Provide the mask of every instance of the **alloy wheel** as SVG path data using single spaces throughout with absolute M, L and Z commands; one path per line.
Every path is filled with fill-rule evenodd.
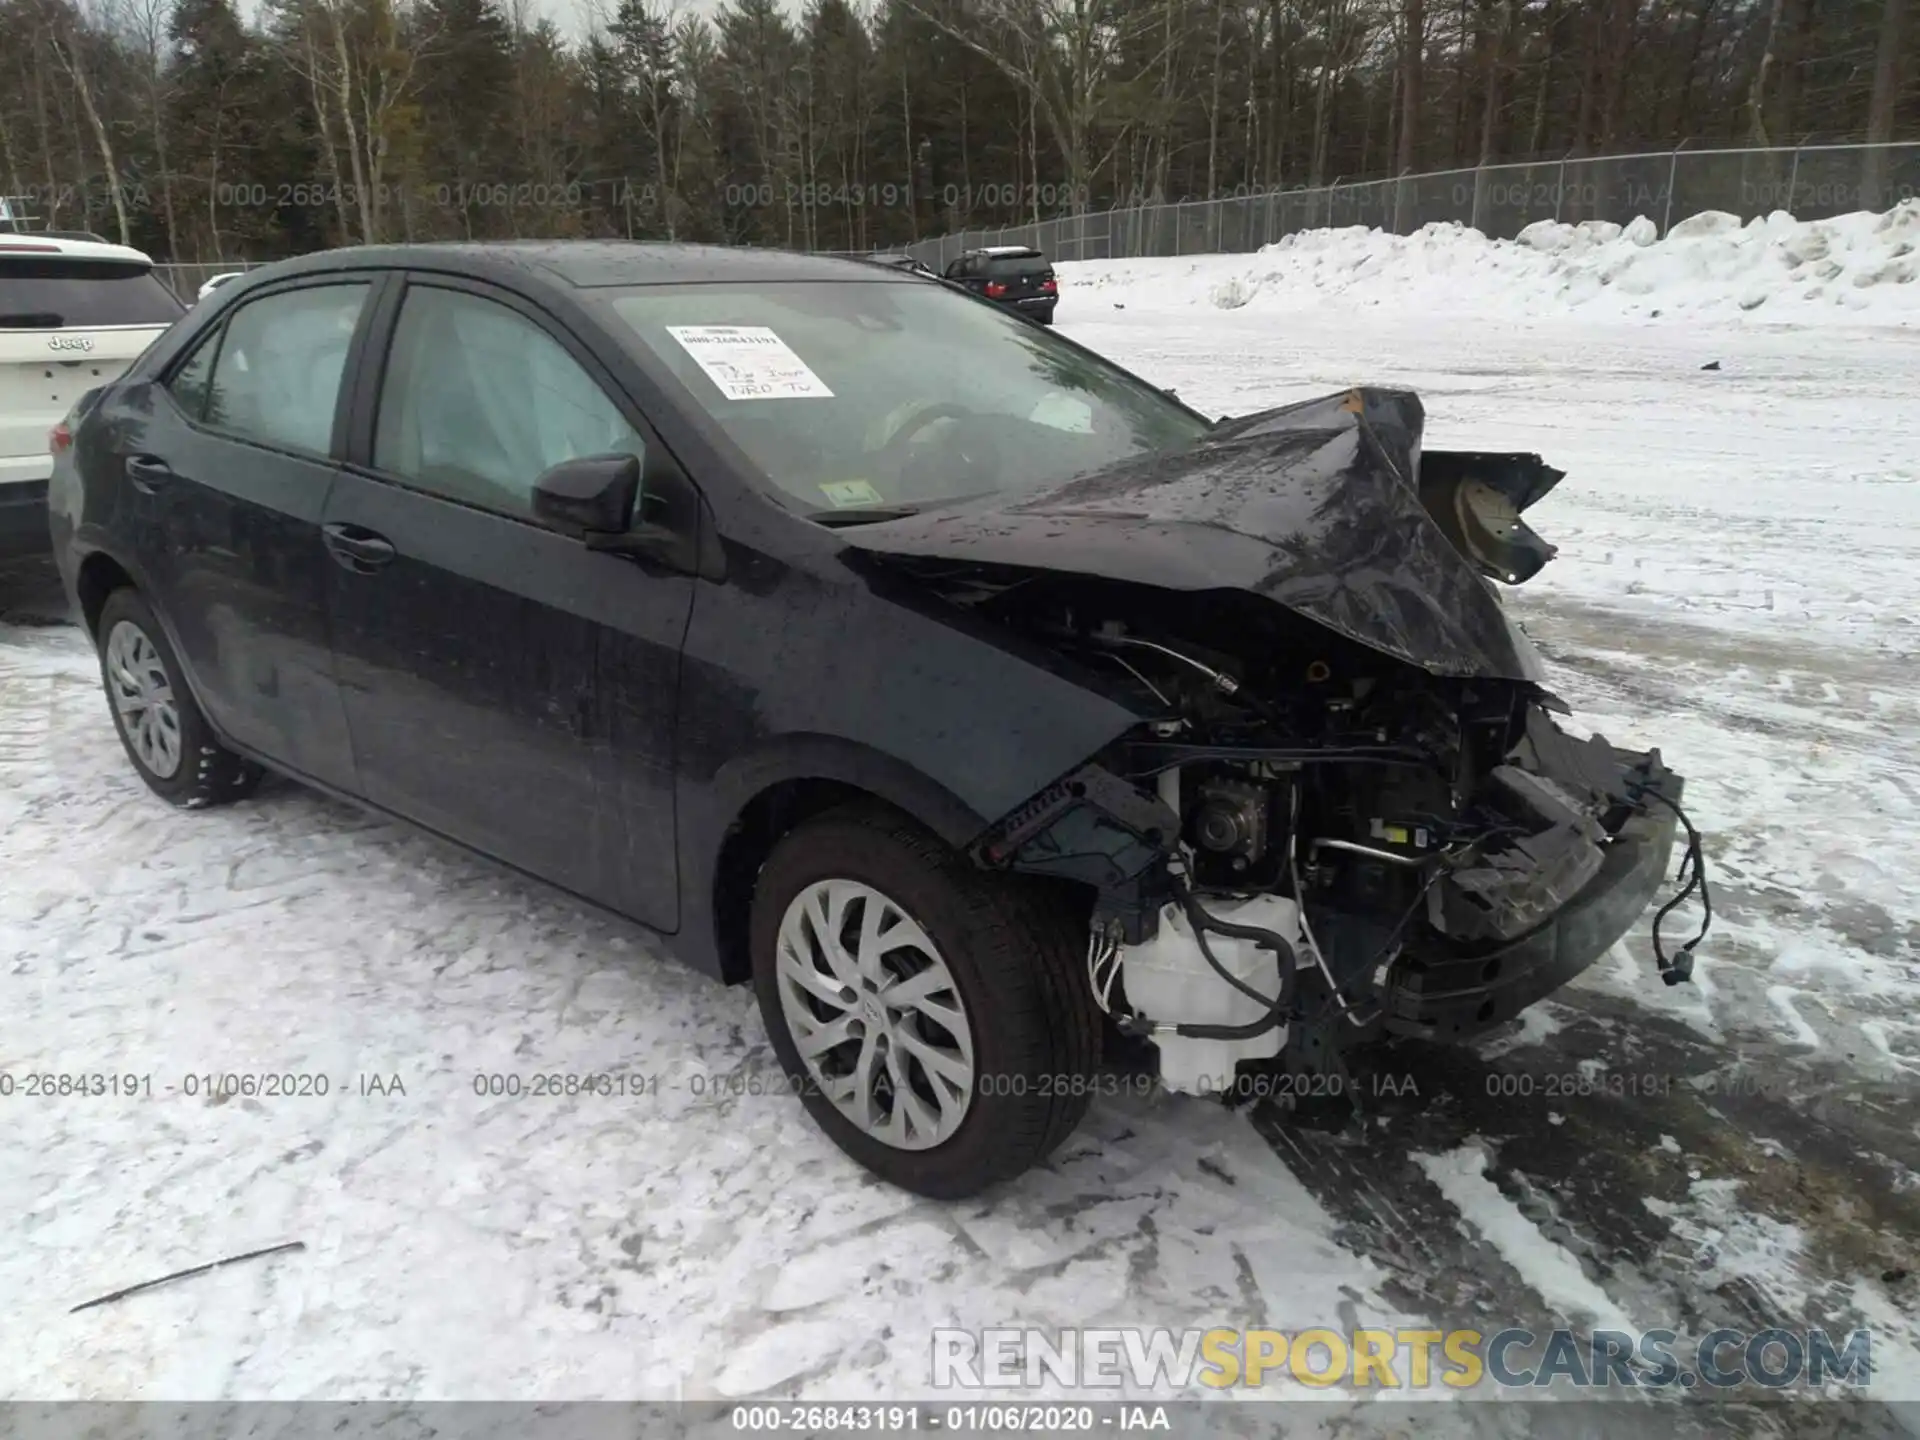
M 775 966 L 782 1011 L 796 1048 L 811 1077 L 840 1113 L 872 1138 L 901 1150 L 929 1150 L 953 1136 L 967 1113 L 976 1077 L 971 1023 L 950 968 L 929 936 L 899 903 L 866 884 L 841 878 L 814 882 L 795 895 L 784 912 L 777 939 Z
M 162 659 L 151 638 L 134 622 L 122 619 L 114 624 L 107 638 L 105 658 L 109 692 L 125 736 L 142 765 L 160 780 L 170 779 L 178 770 L 183 756 L 178 705 Z

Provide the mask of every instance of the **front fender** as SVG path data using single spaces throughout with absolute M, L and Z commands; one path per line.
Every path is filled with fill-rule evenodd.
M 1085 762 L 1139 722 L 1128 707 L 1075 681 L 1062 664 L 961 609 L 905 588 L 884 594 L 846 573 L 829 578 L 762 561 L 734 565 L 729 584 L 702 588 L 690 624 L 681 678 L 676 766 L 683 933 L 674 946 L 695 967 L 719 973 L 734 964 L 721 956 L 727 917 L 716 917 L 715 884 L 730 832 L 756 797 L 782 782 L 811 780 L 841 783 L 893 805 L 963 852 L 994 823 Z
M 798 780 L 824 780 L 844 784 L 873 795 L 913 817 L 958 850 L 966 847 L 986 828 L 993 817 L 984 816 L 940 782 L 906 762 L 860 742 L 833 735 L 801 733 L 774 737 L 724 765 L 712 780 L 713 809 L 724 821 L 722 835 L 758 797 L 780 784 Z
M 934 777 L 895 756 L 844 736 L 799 732 L 771 737 L 724 763 L 707 784 L 683 792 L 680 807 L 680 928 L 668 944 L 686 964 L 732 983 L 748 978 L 744 916 L 751 899 L 751 878 L 745 866 L 765 859 L 759 848 L 773 837 L 770 832 L 748 822 L 759 801 L 792 782 L 827 782 L 873 796 L 912 817 L 957 850 L 963 850 L 988 828 L 989 818 Z M 736 839 L 747 847 L 743 854 L 728 853 Z

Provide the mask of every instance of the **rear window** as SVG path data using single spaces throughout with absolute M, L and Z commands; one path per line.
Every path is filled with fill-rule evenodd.
M 145 263 L 0 255 L 0 329 L 46 329 L 171 324 L 185 309 Z
M 1051 267 L 1044 255 L 1032 254 L 1023 256 L 1010 256 L 988 257 L 985 267 L 985 275 L 997 278 L 1044 274 L 1050 272 Z

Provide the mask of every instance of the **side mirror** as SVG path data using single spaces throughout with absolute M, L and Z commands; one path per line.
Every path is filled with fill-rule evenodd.
M 646 463 L 627 453 L 576 458 L 554 466 L 536 481 L 531 504 L 534 516 L 584 544 L 590 550 L 625 555 L 639 562 L 718 582 L 727 578 L 725 555 L 699 492 L 665 451 L 649 445 Z
M 592 537 L 624 535 L 630 530 L 640 489 L 641 467 L 639 458 L 630 454 L 611 454 L 568 459 L 548 469 L 535 483 L 532 499 L 533 515 L 569 536 L 591 542 Z

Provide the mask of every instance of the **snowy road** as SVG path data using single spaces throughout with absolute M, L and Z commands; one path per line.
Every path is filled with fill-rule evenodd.
M 1513 601 L 1581 722 L 1623 743 L 1657 745 L 1689 779 L 1688 810 L 1707 831 L 1718 922 L 1689 987 L 1662 987 L 1642 934 L 1507 1036 L 1469 1053 L 1396 1052 L 1374 1057 L 1383 1072 L 1417 1077 L 1419 1096 L 1382 1097 L 1375 1127 L 1337 1140 L 1256 1115 L 1288 1166 L 1341 1222 L 1341 1239 L 1396 1273 L 1385 1293 L 1429 1314 L 1465 1305 L 1536 1316 L 1556 1301 L 1528 1284 L 1529 1257 L 1488 1252 L 1489 1225 L 1443 1195 L 1419 1157 L 1473 1147 L 1487 1156 L 1486 1206 L 1518 1205 L 1535 1228 L 1582 1258 L 1610 1305 L 1644 1327 L 1830 1323 L 1859 1314 L 1912 1347 L 1920 1234 L 1920 469 L 1920 331 L 1559 320 L 1490 322 L 1442 313 L 1423 322 L 1318 312 L 1280 317 L 1218 311 L 1163 267 L 1156 287 L 1119 285 L 1125 309 L 1095 302 L 1073 333 L 1213 413 L 1242 412 L 1367 380 L 1415 386 L 1426 398 L 1430 447 L 1537 449 L 1569 475 L 1528 517 L 1563 553 Z
M 1720 918 L 1691 988 L 1663 989 L 1640 936 L 1554 1002 L 1470 1053 L 1404 1049 L 1365 1058 L 1388 1082 L 1360 1131 L 1327 1135 L 1274 1113 L 1169 1097 L 1106 1100 L 1048 1168 L 981 1202 L 935 1206 L 870 1183 L 778 1095 L 752 1000 L 651 958 L 644 938 L 534 885 L 281 783 L 229 811 L 176 813 L 144 791 L 119 753 L 88 650 L 30 574 L 0 589 L 0 1069 L 150 1075 L 151 1098 L 5 1099 L 0 1291 L 9 1301 L 0 1395 L 186 1398 L 872 1396 L 927 1392 L 933 1326 L 1276 1326 L 1622 1320 L 1697 1334 L 1718 1325 L 1873 1323 L 1884 1392 L 1920 1395 L 1920 1102 L 1920 332 L 1648 322 L 1404 320 L 1214 310 L 1167 274 L 1154 284 L 1068 285 L 1063 327 L 1210 411 L 1242 411 L 1368 379 L 1420 387 L 1432 446 L 1536 448 L 1570 475 L 1531 518 L 1564 552 L 1515 602 L 1584 725 L 1665 750 L 1707 835 Z M 644 1094 L 553 1100 L 476 1095 L 475 1076 L 539 1072 L 649 1076 Z M 287 1239 L 308 1248 L 74 1316 L 70 1306 L 133 1281 Z M 326 1075 L 329 1094 L 218 1102 L 184 1093 L 206 1071 Z

